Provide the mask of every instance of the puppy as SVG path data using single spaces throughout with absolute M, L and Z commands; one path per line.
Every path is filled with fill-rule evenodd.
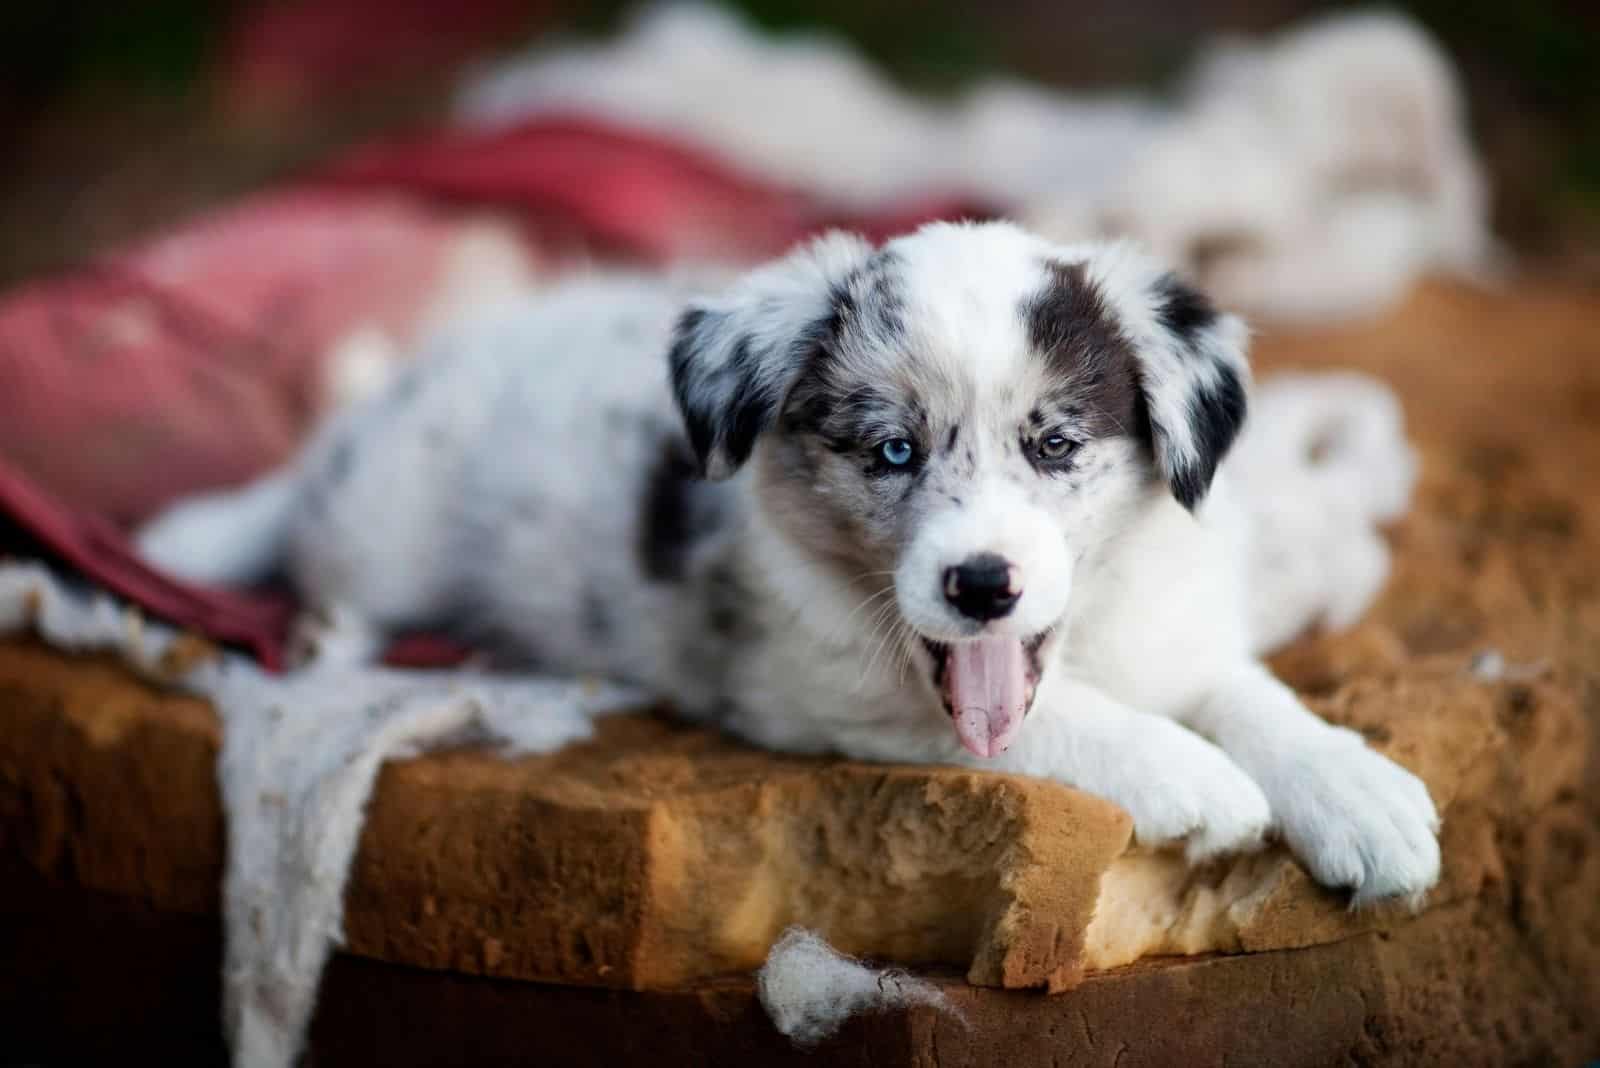
M 328 426 L 293 467 L 242 491 L 182 504 L 141 535 L 150 560 L 196 579 L 245 583 L 281 571 L 308 601 L 355 615 L 380 633 L 444 627 L 530 670 L 605 675 L 665 694 L 682 713 L 776 750 L 839 753 L 870 760 L 956 763 L 1051 778 L 1123 805 L 1145 845 L 1181 844 L 1193 861 L 1256 846 L 1273 829 L 1322 884 L 1350 889 L 1355 905 L 1393 896 L 1416 902 L 1438 877 L 1437 816 L 1424 784 L 1348 731 L 1320 721 L 1258 661 L 1246 564 L 1251 530 L 1223 463 L 1247 413 L 1246 327 L 1129 246 L 1055 246 L 1007 224 L 939 225 L 874 248 L 853 235 L 829 234 L 717 292 L 692 298 L 662 279 L 615 277 L 574 281 L 444 340 L 378 397 Z

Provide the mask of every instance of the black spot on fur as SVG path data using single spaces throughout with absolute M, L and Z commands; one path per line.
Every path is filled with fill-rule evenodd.
M 895 253 L 880 250 L 868 262 L 863 270 L 870 283 L 870 290 L 878 331 L 884 335 L 884 340 L 892 343 L 901 339 L 905 335 L 904 314 L 904 299 L 901 292 L 897 270 L 900 265 L 900 259 Z
M 732 566 L 725 562 L 708 570 L 704 582 L 706 621 L 710 633 L 724 639 L 747 638 L 753 635 L 752 624 L 746 612 L 751 596 Z
M 388 398 L 390 405 L 398 408 L 409 404 L 419 393 L 424 377 L 422 369 L 414 365 L 402 372 L 389 391 Z
M 337 441 L 330 456 L 326 470 L 326 481 L 329 488 L 335 488 L 347 479 L 354 465 L 355 451 L 355 443 L 351 435 L 346 434 Z
M 674 581 L 683 579 L 693 547 L 717 526 L 720 517 L 716 502 L 721 493 L 716 487 L 700 480 L 696 460 L 685 443 L 673 434 L 663 438 L 662 450 L 646 481 L 636 540 L 636 552 L 645 577 L 658 581 Z
M 1154 292 L 1158 305 L 1157 316 L 1159 324 L 1191 345 L 1195 334 L 1213 325 L 1218 320 L 1218 312 L 1207 296 L 1178 280 L 1175 275 L 1168 273 L 1155 283 Z
M 880 250 L 834 285 L 832 291 L 833 331 L 835 335 L 844 330 L 864 332 L 875 335 L 877 340 L 892 344 L 904 335 L 904 303 L 897 271 L 901 261 L 896 253 Z
M 610 608 L 603 596 L 597 590 L 589 589 L 584 592 L 581 608 L 581 624 L 584 635 L 588 641 L 598 644 L 609 641 L 613 632 Z
M 944 452 L 947 454 L 953 451 L 958 441 L 960 426 L 958 424 L 951 427 L 946 440 L 944 448 Z
M 1192 510 L 1206 494 L 1216 470 L 1242 426 L 1247 408 L 1245 388 L 1239 377 L 1231 368 L 1220 367 L 1218 381 L 1198 388 L 1189 401 L 1189 418 L 1193 429 L 1198 455 L 1196 461 L 1172 473 L 1172 490 L 1177 500 L 1186 508 Z

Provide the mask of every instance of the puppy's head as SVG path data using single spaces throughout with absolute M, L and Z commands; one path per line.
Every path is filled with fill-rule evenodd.
M 754 457 L 754 485 L 763 509 L 818 568 L 893 610 L 868 609 L 839 626 L 885 624 L 917 659 L 964 746 L 983 757 L 1007 748 L 1029 709 L 1059 623 L 1068 611 L 1076 562 L 1109 540 L 1150 493 L 1169 493 L 1191 511 L 1199 507 L 1245 415 L 1245 327 L 1128 246 L 1054 246 L 1006 224 L 931 225 L 876 250 L 851 235 L 829 235 L 746 277 L 723 296 L 691 306 L 680 322 L 671 356 L 673 383 L 692 443 L 708 474 L 723 477 Z

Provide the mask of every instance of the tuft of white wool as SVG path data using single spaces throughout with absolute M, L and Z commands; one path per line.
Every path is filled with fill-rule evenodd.
M 0 561 L 0 635 L 29 631 L 56 648 L 71 652 L 115 652 L 140 675 L 160 677 L 163 658 L 176 635 L 171 628 L 149 622 L 135 609 L 128 608 L 107 594 L 88 587 L 69 585 L 57 579 L 50 569 L 37 561 Z
M 1501 258 L 1488 229 L 1488 188 L 1467 136 L 1462 95 L 1449 60 L 1416 22 L 1393 13 L 1344 13 L 1312 19 L 1260 40 L 1219 38 L 1204 48 L 1172 104 L 1135 93 L 1071 94 L 1006 79 L 983 81 L 950 102 L 934 102 L 898 88 L 846 41 L 820 33 L 771 36 L 709 4 L 650 7 L 614 42 L 541 48 L 470 75 L 458 93 L 457 116 L 464 124 L 490 127 L 541 114 L 581 111 L 685 140 L 752 173 L 869 209 L 938 189 L 979 197 L 1059 242 L 1127 235 L 1189 272 L 1226 305 L 1280 319 L 1325 320 L 1370 313 L 1393 301 L 1424 270 L 1490 277 Z
M 1203 53 L 1175 121 L 1143 148 L 1105 204 L 1106 218 L 1174 262 L 1185 263 L 1227 304 L 1284 319 L 1325 319 L 1381 309 L 1428 268 L 1486 277 L 1499 259 L 1487 227 L 1487 186 L 1467 139 L 1462 97 L 1449 61 L 1418 24 L 1399 15 L 1365 13 L 1318 17 L 1262 41 L 1219 40 Z
M 584 681 L 486 676 L 463 671 L 426 673 L 351 665 L 343 661 L 276 677 L 231 654 L 200 665 L 174 684 L 211 699 L 224 725 L 218 772 L 229 837 L 224 882 L 224 1022 L 234 1064 L 243 1068 L 286 1068 L 296 1062 L 312 1012 L 322 970 L 332 949 L 341 942 L 344 890 L 369 797 L 382 762 L 465 741 L 496 744 L 506 756 L 547 752 L 590 736 L 592 716 L 641 704 L 644 696 L 626 688 Z M 50 644 L 72 651 L 113 651 L 143 674 L 163 679 L 162 656 L 177 636 L 171 627 L 150 623 L 108 595 L 67 583 L 38 563 L 0 563 L 0 633 L 31 630 Z
M 1492 682 L 1499 681 L 1505 677 L 1507 665 L 1503 656 L 1498 649 L 1489 648 L 1482 651 L 1474 656 L 1469 665 L 1469 672 L 1481 681 Z
M 1525 664 L 1516 664 L 1508 662 L 1500 650 L 1491 647 L 1482 650 L 1473 656 L 1468 666 L 1468 671 L 1474 678 L 1487 683 L 1531 681 L 1548 674 L 1551 668 L 1547 659 Z
M 225 959 L 225 1022 L 234 1044 L 236 1064 L 292 1065 L 314 1006 L 318 977 L 331 947 L 341 943 L 344 888 L 377 772 L 383 762 L 460 741 L 498 742 L 510 753 L 546 752 L 590 736 L 590 716 L 616 696 L 602 687 L 542 680 L 509 680 L 456 672 L 428 673 L 357 667 L 311 668 L 279 680 L 236 660 L 203 689 L 224 714 L 224 740 L 218 769 L 229 826 L 228 863 L 224 886 L 227 944 Z
M 875 969 L 836 951 L 816 933 L 796 926 L 786 931 L 770 950 L 766 962 L 757 974 L 758 997 L 778 1031 L 800 1045 L 812 1045 L 836 1033 L 849 1018 L 858 1014 L 926 1006 L 963 1018 L 942 992 L 929 983 L 897 969 Z

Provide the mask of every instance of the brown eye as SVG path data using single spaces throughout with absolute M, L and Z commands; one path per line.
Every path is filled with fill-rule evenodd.
M 1048 462 L 1059 462 L 1069 457 L 1078 447 L 1078 443 L 1060 434 L 1052 434 L 1039 441 L 1036 452 L 1039 459 Z

